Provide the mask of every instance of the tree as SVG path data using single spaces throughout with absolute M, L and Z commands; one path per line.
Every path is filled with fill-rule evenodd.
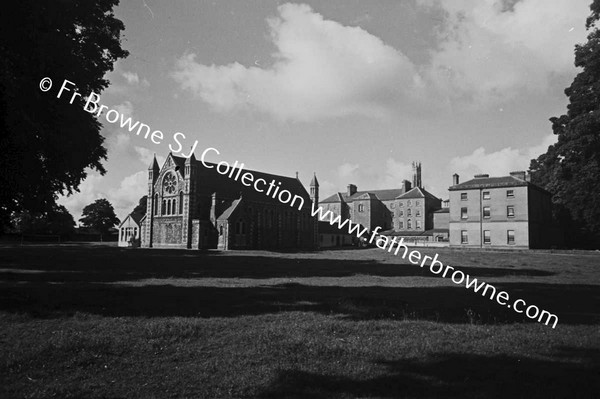
M 22 234 L 48 234 L 65 236 L 70 234 L 74 231 L 75 223 L 73 217 L 65 207 L 61 205 L 55 205 L 52 209 L 46 212 L 34 214 L 28 211 L 22 211 L 14 214 L 12 219 L 13 231 Z
M 85 96 L 93 91 L 98 94 L 110 84 L 104 77 L 107 72 L 113 70 L 114 61 L 129 54 L 121 48 L 120 34 L 124 27 L 123 23 L 114 17 L 112 10 L 119 0 L 76 0 L 70 1 L 22 0 L 11 3 L 10 11 L 0 12 L 0 54 L 0 130 L 2 134 L 0 140 L 0 187 L 0 226 L 10 223 L 10 217 L 16 212 L 27 211 L 33 214 L 48 212 L 54 207 L 58 194 L 72 194 L 86 176 L 86 167 L 105 174 L 101 161 L 106 159 L 106 151 L 100 131 L 101 125 L 95 116 L 83 110 L 84 98 L 76 97 L 72 105 L 68 100 L 55 98 L 61 83 L 66 79 L 75 83 L 80 93 Z M 39 81 L 45 77 L 50 77 L 54 83 L 53 89 L 45 94 L 39 88 Z
M 566 115 L 550 118 L 553 131 L 558 137 L 557 143 L 549 147 L 546 153 L 531 161 L 530 170 L 532 174 L 532 181 L 544 187 L 553 193 L 553 201 L 555 205 L 555 216 L 565 229 L 566 237 L 571 239 L 570 245 L 576 246 L 599 247 L 600 243 L 600 58 L 600 31 L 596 25 L 600 17 L 600 0 L 594 0 L 590 7 L 591 13 L 586 22 L 586 28 L 589 32 L 586 43 L 575 47 L 575 66 L 583 68 L 565 92 L 569 99 Z
M 95 202 L 84 207 L 80 221 L 84 227 L 89 227 L 99 232 L 102 240 L 102 236 L 108 233 L 109 229 L 120 223 L 120 221 L 116 216 L 113 207 L 107 199 L 97 199 Z
M 147 208 L 147 195 L 144 195 L 144 196 L 140 198 L 138 205 L 133 209 L 132 213 L 136 213 L 142 216 L 146 214 Z

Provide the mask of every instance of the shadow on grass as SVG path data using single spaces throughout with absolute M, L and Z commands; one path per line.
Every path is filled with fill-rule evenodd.
M 39 318 L 67 316 L 79 312 L 110 316 L 167 317 L 171 316 L 226 317 L 295 311 L 319 312 L 357 320 L 384 319 L 420 319 L 460 323 L 499 323 L 530 320 L 470 290 L 458 287 L 370 287 L 310 286 L 298 284 L 286 284 L 252 287 L 187 287 L 168 285 L 154 285 L 132 286 L 92 283 L 70 283 L 52 284 L 33 282 L 14 284 L 8 283 L 0 284 L 0 310 L 18 313 L 26 313 Z M 500 283 L 498 289 L 506 290 L 515 301 L 519 297 L 558 316 L 560 324 L 595 324 L 600 322 L 600 293 L 596 285 L 562 285 L 527 283 Z
M 347 277 L 355 275 L 362 275 L 386 277 L 400 277 L 417 276 L 431 278 L 442 278 L 431 273 L 427 267 L 422 268 L 397 258 L 404 264 L 382 264 L 374 261 L 313 258 L 292 258 L 275 253 L 271 256 L 249 255 L 226 255 L 216 252 L 203 252 L 161 249 L 138 249 L 134 250 L 112 247 L 78 247 L 44 247 L 3 249 L 0 254 L 0 272 L 0 280 L 7 281 L 50 282 L 102 282 L 131 281 L 155 278 L 250 278 L 255 279 L 282 278 L 331 277 Z M 555 273 L 537 269 L 485 267 L 463 267 L 455 265 L 463 271 L 475 277 L 530 276 L 549 276 Z
M 440 354 L 426 359 L 412 360 L 386 361 L 379 363 L 386 371 L 385 375 L 373 378 L 351 378 L 346 376 L 322 375 L 296 370 L 281 371 L 275 381 L 258 396 L 265 398 L 299 398 L 306 397 L 321 398 L 344 397 L 440 397 L 487 398 L 596 398 L 600 388 L 600 381 L 598 373 L 600 366 L 600 353 L 596 350 L 584 350 L 573 348 L 563 348 L 554 358 L 576 356 L 584 361 L 578 362 L 542 360 L 513 356 L 486 356 L 471 354 Z

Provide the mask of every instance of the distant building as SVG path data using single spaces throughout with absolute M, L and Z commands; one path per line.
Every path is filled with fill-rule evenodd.
M 118 228 L 118 246 L 123 247 L 137 247 L 140 245 L 141 227 L 141 221 L 144 216 L 137 213 L 131 213 L 122 221 Z
M 314 177 L 310 196 L 299 179 L 253 171 L 243 171 L 252 173 L 254 185 L 243 184 L 244 178 L 237 180 L 231 177 L 236 169 L 232 167 L 229 176 L 218 171 L 217 165 L 196 160 L 194 156 L 183 158 L 169 154 L 161 168 L 155 158 L 148 169 L 148 194 L 147 213 L 141 221 L 141 247 L 181 248 L 196 249 L 216 248 L 226 250 L 235 249 L 314 249 L 318 242 L 316 218 L 311 216 L 311 201 L 318 198 L 318 183 Z M 284 192 L 298 199 L 293 207 L 280 201 Z M 280 192 L 278 200 L 273 193 L 268 196 L 269 181 Z
M 413 163 L 413 183 L 404 180 L 400 188 L 381 190 L 373 190 L 359 191 L 355 184 L 349 184 L 346 191 L 334 194 L 319 202 L 324 211 L 331 211 L 335 216 L 340 215 L 342 220 L 346 219 L 372 230 L 379 226 L 382 234 L 398 236 L 413 240 L 433 241 L 434 211 L 441 208 L 441 200 L 430 193 L 422 187 L 421 170 L 421 163 Z
M 526 172 L 512 172 L 509 176 L 497 177 L 490 177 L 486 174 L 475 175 L 473 179 L 460 183 L 458 174 L 453 175 L 453 185 L 449 188 L 450 198 L 449 228 L 450 232 L 450 245 L 454 247 L 494 247 L 517 248 L 549 248 L 554 242 L 552 223 L 551 193 L 531 183 Z
M 359 240 L 355 234 L 350 235 L 346 229 L 339 229 L 337 224 L 332 225 L 328 222 L 322 221 L 318 221 L 319 243 L 319 248 L 337 247 L 358 245 L 358 240 Z

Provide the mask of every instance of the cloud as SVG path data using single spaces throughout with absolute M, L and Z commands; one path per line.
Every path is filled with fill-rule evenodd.
M 140 82 L 138 74 L 131 72 L 127 71 L 121 74 L 126 79 L 129 84 L 137 84 Z
M 420 91 L 423 84 L 412 62 L 401 52 L 384 43 L 381 39 L 358 27 L 349 27 L 324 18 L 306 5 L 285 4 L 278 7 L 278 16 L 267 20 L 270 29 L 271 39 L 277 50 L 273 56 L 274 64 L 266 69 L 254 66 L 246 67 L 236 62 L 228 65 L 206 65 L 196 60 L 196 54 L 186 54 L 177 61 L 173 76 L 183 89 L 189 90 L 216 109 L 222 111 L 244 108 L 259 110 L 281 120 L 312 121 L 324 118 L 339 117 L 355 114 L 370 116 L 382 116 L 388 113 L 392 105 L 404 102 L 408 107 Z
M 358 164 L 345 163 L 337 167 L 333 175 L 329 180 L 324 179 L 320 186 L 320 197 L 323 199 L 337 192 L 341 192 L 345 191 L 348 184 L 356 184 L 359 190 L 370 190 L 400 188 L 403 180 L 407 180 L 412 181 L 413 172 L 411 163 L 404 163 L 388 157 L 383 165 L 370 165 L 362 166 Z
M 144 165 L 149 166 L 153 160 L 154 156 L 156 155 L 157 161 L 160 167 L 165 163 L 166 157 L 157 154 L 153 151 L 150 150 L 145 147 L 135 146 L 134 148 L 139 157 L 140 160 Z
M 531 160 L 546 152 L 548 146 L 556 142 L 556 135 L 550 134 L 543 138 L 541 144 L 522 149 L 514 149 L 510 146 L 494 152 L 487 153 L 485 148 L 481 147 L 475 150 L 470 154 L 460 157 L 456 157 L 451 160 L 449 166 L 451 173 L 457 173 L 461 176 L 463 180 L 470 179 L 473 175 L 481 173 L 487 173 L 491 176 L 499 176 L 508 175 L 509 171 L 528 170 Z
M 140 198 L 147 193 L 147 171 L 141 171 L 126 177 L 121 181 L 118 187 L 105 190 L 98 189 L 104 181 L 105 177 L 88 170 L 88 177 L 83 181 L 79 187 L 79 191 L 70 196 L 64 196 L 59 198 L 57 202 L 65 206 L 71 213 L 76 221 L 78 221 L 85 206 L 92 203 L 96 200 L 102 198 L 106 198 L 113 206 L 118 217 L 122 220 L 126 215 L 130 213 L 137 204 Z
M 589 12 L 589 0 L 556 1 L 534 0 L 512 1 L 498 1 L 492 0 L 478 1 L 458 0 L 454 1 L 420 0 L 421 5 L 432 10 L 442 11 L 443 23 L 439 26 L 437 47 L 430 51 L 431 60 L 424 73 L 424 77 L 434 89 L 451 100 L 464 100 L 478 106 L 507 100 L 525 91 L 542 92 L 547 89 L 553 77 L 562 74 L 571 77 L 575 71 L 573 64 L 574 45 L 585 40 L 584 18 Z

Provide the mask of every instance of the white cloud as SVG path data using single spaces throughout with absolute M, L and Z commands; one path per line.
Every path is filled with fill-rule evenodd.
M 534 146 L 522 149 L 515 149 L 508 147 L 502 149 L 494 152 L 487 153 L 485 148 L 481 147 L 475 150 L 470 154 L 465 156 L 452 158 L 449 166 L 451 173 L 458 173 L 462 180 L 467 180 L 480 173 L 486 173 L 492 176 L 506 176 L 510 171 L 524 170 L 528 170 L 531 160 L 546 152 L 548 146 L 556 142 L 556 136 L 552 134 L 548 134 L 539 145 Z
M 130 213 L 137 204 L 140 197 L 147 194 L 147 171 L 141 171 L 126 177 L 121 181 L 118 187 L 105 190 L 100 189 L 105 177 L 88 170 L 88 177 L 83 181 L 79 187 L 79 191 L 68 197 L 64 196 L 59 198 L 58 203 L 64 205 L 71 213 L 76 221 L 78 221 L 85 206 L 92 203 L 96 200 L 102 198 L 106 198 L 113 206 L 118 217 L 122 220 L 126 215 Z
M 218 110 L 224 111 L 247 107 L 265 112 L 281 120 L 312 121 L 322 118 L 346 116 L 353 114 L 372 116 L 386 115 L 391 105 L 404 101 L 408 107 L 423 85 L 412 62 L 403 54 L 361 28 L 344 26 L 334 21 L 326 20 L 307 5 L 285 4 L 278 7 L 279 16 L 268 20 L 272 40 L 278 51 L 273 55 L 274 63 L 270 68 L 246 67 L 236 62 L 228 65 L 206 65 L 196 61 L 196 54 L 188 54 L 177 60 L 177 68 L 173 75 L 183 88 L 191 91 Z
M 421 0 L 420 4 L 443 10 L 444 21 L 438 33 L 439 47 L 431 51 L 431 61 L 427 68 L 426 78 L 436 90 L 453 100 L 462 99 L 477 105 L 506 100 L 517 95 L 524 90 L 543 92 L 548 86 L 551 78 L 558 74 L 566 74 L 570 80 L 575 70 L 573 63 L 574 44 L 585 41 L 584 17 L 589 13 L 589 0 L 563 0 L 559 1 L 529 0 L 517 1 L 511 9 L 509 1 L 484 0 L 480 1 L 460 0 L 453 1 Z
M 345 163 L 337 167 L 333 176 L 328 180 L 324 180 L 320 185 L 320 197 L 323 199 L 337 192 L 341 192 L 345 191 L 348 184 L 355 184 L 359 190 L 370 190 L 400 188 L 403 180 L 408 180 L 412 182 L 412 164 L 400 162 L 392 158 L 388 158 L 383 165 L 365 165 Z
M 141 81 L 140 80 L 138 75 L 139 74 L 127 71 L 121 74 L 126 79 L 129 84 L 137 84 Z
M 166 159 L 166 157 L 160 155 L 156 155 L 156 153 L 150 150 L 145 147 L 135 146 L 134 148 L 139 157 L 141 162 L 148 167 L 152 162 L 155 154 L 157 159 L 159 166 L 163 165 Z

